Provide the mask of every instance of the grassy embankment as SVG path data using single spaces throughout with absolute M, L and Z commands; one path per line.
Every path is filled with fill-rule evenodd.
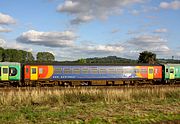
M 180 120 L 180 88 L 176 87 L 156 87 L 154 88 L 132 88 L 110 89 L 83 88 L 69 88 L 58 90 L 44 90 L 36 88 L 32 89 L 23 90 L 19 89 L 18 91 L 13 90 L 11 91 L 0 91 L 0 123 L 23 123 L 63 123 L 87 123 L 91 124 L 102 123 L 142 123 L 151 123 L 170 120 Z

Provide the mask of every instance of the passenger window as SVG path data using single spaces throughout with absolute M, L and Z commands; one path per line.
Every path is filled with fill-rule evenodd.
M 64 74 L 71 74 L 71 69 L 67 69 L 69 68 L 65 69 L 64 70 Z
M 111 74 L 115 74 L 115 69 L 108 69 L 108 73 Z
M 31 72 L 32 70 L 32 74 L 36 74 L 36 68 L 32 68 Z
M 139 69 L 135 69 L 134 72 L 135 73 L 139 73 Z
M 55 73 L 57 74 L 61 74 L 62 72 L 62 68 L 55 68 Z
M 91 71 L 92 74 L 98 74 L 98 69 L 96 68 L 92 68 Z
M 118 74 L 122 74 L 123 73 L 123 69 L 117 69 L 116 72 Z
M 80 74 L 80 69 L 78 68 L 74 68 L 73 70 L 73 74 Z
M 8 69 L 7 68 L 3 68 L 3 73 L 6 74 L 8 73 Z
M 145 69 L 141 69 L 141 73 L 144 74 L 148 73 L 147 72 L 147 70 Z
M 43 74 L 43 68 L 39 68 L 39 74 Z
M 12 67 L 10 67 L 9 70 L 9 76 L 15 76 L 17 73 L 17 69 Z
M 26 73 L 30 72 L 29 71 L 28 67 L 27 69 L 26 67 Z
M 88 68 L 82 68 L 81 72 L 83 73 L 81 74 L 88 74 L 89 72 Z
M 167 74 L 168 72 L 168 67 L 166 70 Z
M 149 74 L 153 74 L 153 69 L 149 69 Z
M 101 69 L 103 68 L 99 69 L 100 74 L 106 74 L 106 69 Z
M 174 69 L 170 69 L 170 73 L 174 73 Z

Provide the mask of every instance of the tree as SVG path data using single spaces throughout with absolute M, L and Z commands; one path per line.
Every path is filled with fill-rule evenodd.
M 82 58 L 78 60 L 78 63 L 83 64 L 88 63 L 85 61 L 87 60 Z
M 38 52 L 36 56 L 38 62 L 51 62 L 55 61 L 55 58 L 53 54 L 49 52 Z
M 138 59 L 138 63 L 144 63 L 155 64 L 157 62 L 156 58 L 156 54 L 152 53 L 153 52 L 144 51 L 142 52 L 141 52 Z
M 1 46 L 0 48 L 0 62 L 3 62 L 4 60 L 4 50 Z

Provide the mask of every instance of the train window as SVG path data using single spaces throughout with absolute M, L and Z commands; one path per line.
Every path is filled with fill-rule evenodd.
M 91 71 L 92 74 L 98 74 L 98 69 L 96 68 L 92 68 Z
M 17 73 L 17 69 L 12 67 L 10 67 L 9 70 L 9 76 L 15 76 Z
M 39 74 L 43 74 L 43 68 L 39 68 Z
M 69 68 L 65 68 L 64 70 L 64 74 L 71 74 L 71 69 Z
M 157 68 L 156 70 L 155 68 L 155 73 L 158 74 L 159 73 Z
M 36 74 L 36 68 L 32 68 L 32 70 L 31 68 L 32 74 Z
M 176 72 L 177 74 L 179 71 L 177 67 Z
M 100 74 L 106 74 L 106 69 L 100 68 L 102 69 L 99 69 Z
M 118 74 L 122 74 L 123 73 L 123 69 L 117 69 L 116 72 Z
M 153 74 L 153 69 L 149 69 L 149 74 Z
M 145 69 L 141 69 L 141 73 L 144 74 L 148 73 L 147 72 L 147 70 Z
M 168 67 L 166 70 L 167 74 L 168 72 Z
M 26 73 L 30 72 L 29 71 L 28 67 L 27 69 L 26 67 Z
M 89 72 L 88 68 L 82 68 L 81 70 L 82 74 L 88 74 Z
M 8 69 L 7 68 L 3 68 L 3 73 L 6 74 L 8 73 Z
M 115 69 L 108 69 L 108 73 L 111 74 L 115 74 Z
M 0 77 L 1 75 L 1 66 L 0 68 Z
M 74 68 L 73 70 L 73 74 L 80 74 L 80 69 L 78 68 Z
M 135 69 L 134 72 L 135 73 L 139 73 L 140 72 L 139 69 Z
M 174 69 L 170 69 L 170 73 L 174 73 Z
M 62 68 L 55 68 L 55 72 L 54 73 L 58 74 L 62 73 Z

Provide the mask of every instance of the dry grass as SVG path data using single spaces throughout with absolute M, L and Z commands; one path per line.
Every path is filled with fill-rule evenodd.
M 64 123 L 89 124 L 103 123 L 108 124 L 115 123 L 119 124 L 124 123 L 130 124 L 128 123 L 154 123 L 164 121 L 173 120 L 177 120 L 177 123 L 179 123 L 180 117 L 180 87 L 167 87 L 135 88 L 124 88 L 112 89 L 114 88 L 107 89 L 91 88 L 83 87 L 81 88 L 72 88 L 58 89 L 46 88 L 48 89 L 36 88 L 19 89 L 4 91 L 0 90 L 0 123 L 6 124 L 23 123 L 58 123 L 66 124 Z
M 176 87 L 165 87 L 145 88 L 137 88 L 139 87 L 133 88 L 113 89 L 107 89 L 87 88 L 83 87 L 81 88 L 76 88 L 56 89 L 55 90 L 49 89 L 43 90 L 40 88 L 21 90 L 22 89 L 7 91 L 9 92 L 0 91 L 0 104 L 1 106 L 8 105 L 14 105 L 12 106 L 19 105 L 56 105 L 82 103 L 91 103 L 100 102 L 108 104 L 113 104 L 121 102 L 134 102 L 149 101 L 178 100 L 180 99 L 180 88 Z

